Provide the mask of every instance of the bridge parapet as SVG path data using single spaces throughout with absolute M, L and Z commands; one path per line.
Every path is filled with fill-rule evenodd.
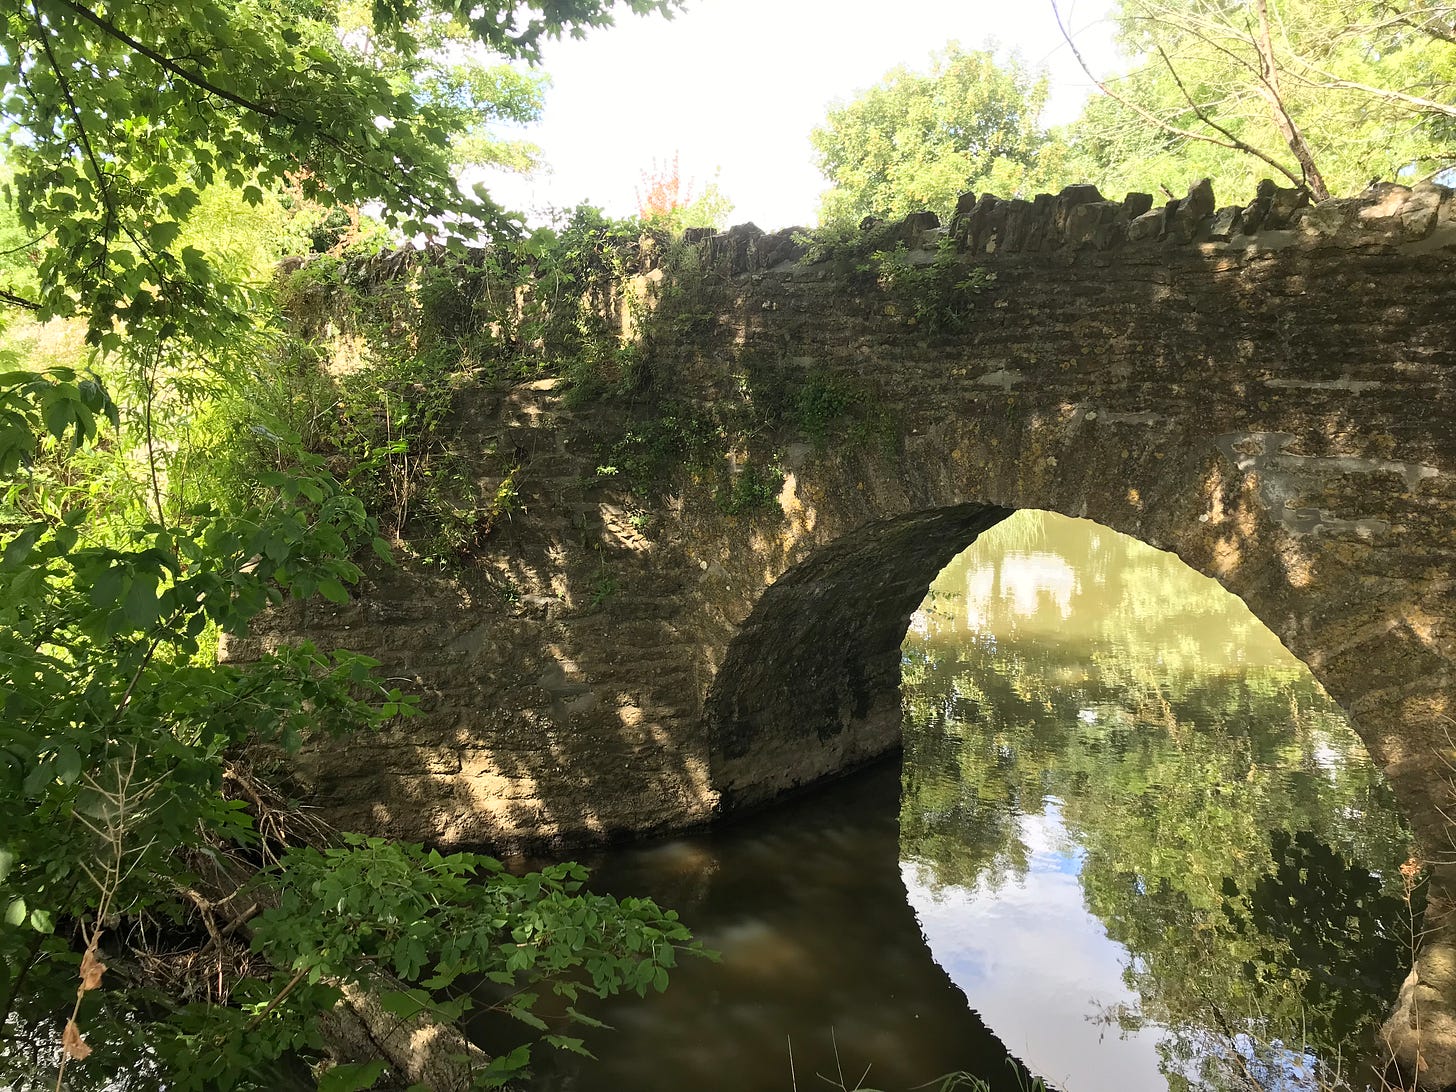
M 1379 182 L 1358 195 L 1311 204 L 1306 192 L 1263 181 L 1249 204 L 1218 207 L 1207 179 L 1193 186 L 1184 198 L 1157 202 L 1147 193 L 1131 193 L 1120 201 L 1105 199 L 1094 185 L 1074 185 L 1056 194 L 1006 199 L 990 194 L 963 193 L 948 226 L 930 212 L 915 213 L 892 225 L 868 219 L 861 227 L 863 242 L 888 248 L 933 249 L 945 238 L 960 252 L 987 259 L 999 254 L 1045 254 L 1086 248 L 1110 252 L 1125 247 L 1209 245 L 1212 250 L 1270 250 L 1293 246 L 1353 247 L 1420 244 L 1433 249 L 1456 244 L 1456 191 L 1430 181 L 1411 186 Z M 709 229 L 690 229 L 684 238 L 714 267 L 731 274 L 758 273 L 803 260 L 812 248 L 808 234 L 796 227 L 768 234 L 749 223 L 716 233 Z

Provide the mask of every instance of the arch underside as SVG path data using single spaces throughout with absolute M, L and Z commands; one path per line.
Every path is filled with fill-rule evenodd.
M 843 772 L 899 746 L 901 650 L 909 621 L 937 573 L 982 533 L 1011 514 L 1012 509 L 974 502 L 876 521 L 816 552 L 769 587 L 734 639 L 706 701 L 711 776 L 725 810 L 762 803 L 795 788 Z

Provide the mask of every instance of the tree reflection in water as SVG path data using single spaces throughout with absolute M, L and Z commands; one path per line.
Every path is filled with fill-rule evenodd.
M 1316 1061 L 1326 1080 L 1337 1067 L 1361 1086 L 1379 1024 L 1405 970 L 1414 923 L 1398 866 L 1408 857 L 1409 835 L 1384 784 L 1342 715 L 1313 679 L 1238 600 L 1173 557 L 1084 521 L 1025 511 L 989 532 L 941 574 L 905 642 L 905 753 L 900 852 L 909 876 L 934 896 L 984 902 L 1027 882 L 1039 865 L 1028 831 L 1055 830 L 1058 867 L 1076 870 L 1086 907 L 1122 951 L 1122 979 L 1130 994 L 1089 1014 L 1116 1034 L 1157 1033 L 1159 1066 L 1170 1087 L 1228 1086 L 1311 1087 Z M 989 1021 L 1008 1044 L 1018 1035 Z

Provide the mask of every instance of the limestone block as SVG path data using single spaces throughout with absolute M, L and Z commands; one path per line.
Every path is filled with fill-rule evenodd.
M 1122 204 L 1122 217 L 1129 222 L 1145 214 L 1152 209 L 1153 201 L 1152 195 L 1146 193 L 1134 192 L 1126 195 Z
M 937 215 L 929 210 L 909 214 L 889 229 L 890 238 L 911 246 L 915 246 L 923 232 L 939 228 L 940 222 Z
M 1164 232 L 1166 216 L 1165 209 L 1160 208 L 1156 210 L 1147 212 L 1133 219 L 1128 225 L 1127 234 L 1128 240 L 1132 242 L 1139 242 L 1161 238 Z
M 1059 197 L 1049 194 L 1039 194 L 1033 199 L 1031 209 L 1026 219 L 1027 227 L 1023 248 L 1027 252 L 1045 249 L 1056 249 L 1061 243 L 1055 228 L 1056 207 Z
M 1239 206 L 1229 206 L 1217 211 L 1214 215 L 1208 227 L 1208 237 L 1213 240 L 1226 241 L 1241 232 L 1243 211 Z
M 1055 197 L 1055 215 L 1053 223 L 1053 229 L 1058 240 L 1069 241 L 1067 235 L 1073 215 L 1077 209 L 1088 204 L 1101 203 L 1105 200 L 1095 185 L 1080 184 L 1066 187 Z
M 970 219 L 969 249 L 977 253 L 989 253 L 994 251 L 996 238 L 1006 217 L 1006 203 L 990 194 L 983 194 L 977 203 Z
M 1178 217 L 1197 221 L 1214 214 L 1216 202 L 1211 180 L 1206 177 L 1191 186 L 1188 195 L 1178 204 Z
M 964 247 L 968 236 L 969 220 L 976 206 L 976 194 L 972 192 L 967 192 L 959 195 L 949 226 L 950 235 L 960 247 Z
M 1002 249 L 1010 251 L 1021 250 L 1025 245 L 1031 214 L 1034 207 L 1031 202 L 1021 199 L 1013 199 L 1004 203 L 1004 231 Z
M 1359 212 L 1358 199 L 1340 200 L 1335 198 L 1301 210 L 1295 222 L 1302 234 L 1325 237 L 1340 236 L 1350 231 Z
M 1093 242 L 1101 225 L 1112 222 L 1121 210 L 1121 203 L 1103 201 L 1076 206 L 1072 209 L 1067 221 L 1064 238 L 1067 245 L 1073 247 L 1085 246 Z
M 1128 225 L 1120 216 L 1114 220 L 1100 224 L 1097 228 L 1093 240 L 1094 247 L 1099 250 L 1109 250 L 1127 241 Z
M 1268 209 L 1260 228 L 1262 230 L 1286 228 L 1292 224 L 1294 215 L 1297 211 L 1307 208 L 1310 202 L 1307 191 L 1293 188 L 1283 188 L 1271 185 L 1271 190 Z M 1260 183 L 1261 191 L 1264 184 Z

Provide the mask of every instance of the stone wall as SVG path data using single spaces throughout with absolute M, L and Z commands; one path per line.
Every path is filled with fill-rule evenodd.
M 695 259 L 665 272 L 650 252 L 642 262 L 660 302 L 639 324 L 656 386 L 693 405 L 748 404 L 813 381 L 859 391 L 878 416 L 876 436 L 812 442 L 785 420 L 767 434 L 726 440 L 720 479 L 769 462 L 785 474 L 777 505 L 729 515 L 712 474 L 681 473 L 660 496 L 633 495 L 596 469 L 629 410 L 616 402 L 573 404 L 557 378 L 506 388 L 483 381 L 460 394 L 452 443 L 469 452 L 483 494 L 515 466 L 519 505 L 459 567 L 376 569 L 354 603 L 296 608 L 230 654 L 297 633 L 370 653 L 424 695 L 424 715 L 386 734 L 316 758 L 318 797 L 348 823 L 452 843 L 498 844 L 522 837 L 598 837 L 698 822 L 719 810 L 723 790 L 755 800 L 893 744 L 895 666 L 870 662 L 902 639 L 903 621 L 940 565 L 1002 510 L 1031 506 L 1091 518 L 1178 554 L 1243 597 L 1352 713 L 1378 761 L 1392 768 L 1426 761 L 1450 712 L 1456 340 L 1456 195 L 1442 186 L 1389 187 L 1303 209 L 1291 193 L 1267 186 L 1250 206 L 1217 211 L 1206 185 L 1154 211 L 1145 195 L 1107 203 L 1089 186 L 1027 201 L 965 197 L 947 230 L 928 213 L 872 228 L 879 247 L 904 243 L 903 266 L 932 266 L 952 246 L 965 317 L 956 330 L 927 331 L 854 251 L 806 262 L 803 237 L 742 227 L 695 241 Z M 803 737 L 810 726 L 835 757 L 766 761 L 773 785 L 759 791 L 727 766 L 765 746 Z M 863 721 L 876 742 L 849 744 L 845 726 Z
M 1026 201 L 966 196 L 946 229 L 927 213 L 865 230 L 890 260 L 849 244 L 812 262 L 801 236 L 742 227 L 693 241 L 685 261 L 644 250 L 637 285 L 656 304 L 635 322 L 656 396 L 699 407 L 752 409 L 816 383 L 850 391 L 875 428 L 804 436 L 789 417 L 760 414 L 758 430 L 725 436 L 717 470 L 684 469 L 661 495 L 629 492 L 596 468 L 634 410 L 629 402 L 573 403 L 560 380 L 463 391 L 455 427 L 487 494 L 512 464 L 522 506 L 454 570 L 373 570 L 354 603 L 296 608 L 230 653 L 299 634 L 370 653 L 423 697 L 423 715 L 376 736 L 308 754 L 299 771 L 311 799 L 342 825 L 454 845 L 597 839 L 691 825 L 831 775 L 896 745 L 899 651 L 907 620 L 940 566 L 1008 511 L 1028 506 L 1088 518 L 1176 554 L 1241 597 L 1340 702 L 1398 793 L 1433 859 L 1452 848 L 1445 820 L 1456 700 L 1456 193 L 1438 186 L 1378 186 L 1357 198 L 1310 206 L 1268 184 L 1249 205 L 1218 210 L 1206 184 L 1157 209 L 1146 195 L 1109 203 L 1089 186 Z M 1456 1045 L 1456 962 L 1433 945 L 1425 972 L 1438 980 L 1423 1012 L 1428 1055 L 1439 1023 Z M 745 511 L 721 504 L 722 483 L 766 464 L 783 471 L 777 503 Z M 1456 1083 L 1456 1047 L 1430 1077 L 1430 1084 Z M 935 300 L 906 300 L 903 285 L 923 283 Z M 887 279 L 885 263 L 936 277 Z

